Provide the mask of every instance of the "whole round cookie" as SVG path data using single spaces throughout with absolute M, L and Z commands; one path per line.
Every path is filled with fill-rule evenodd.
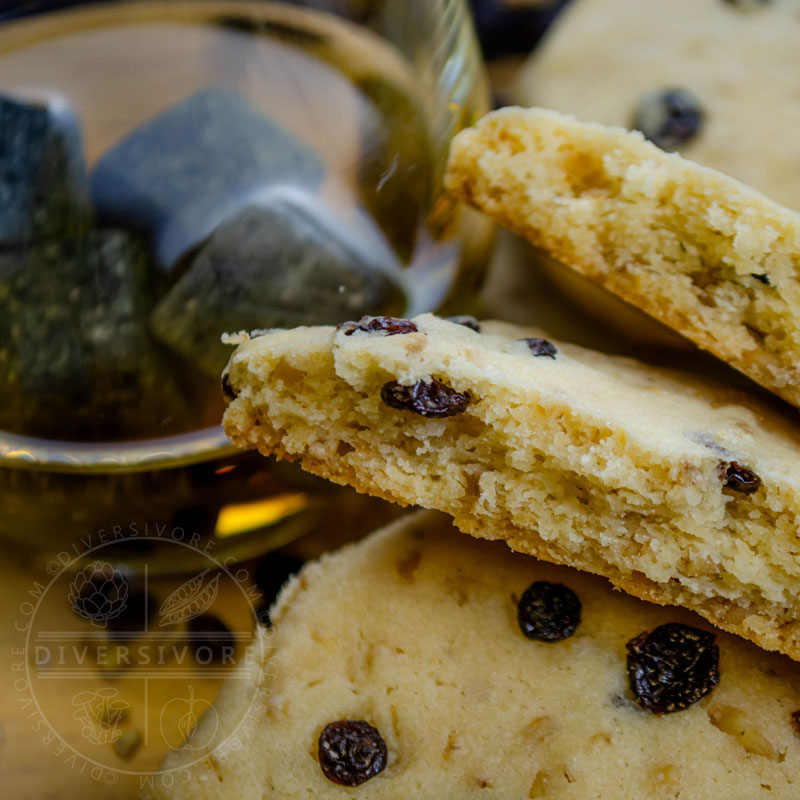
M 800 210 L 800 139 L 800 102 L 796 77 L 800 70 L 800 7 L 795 0 L 573 0 L 521 71 L 512 93 L 513 101 L 526 106 L 534 105 L 574 114 L 581 119 L 630 128 L 641 126 L 650 139 L 693 160 L 731 175 L 788 207 Z
M 515 554 L 500 542 L 478 541 L 454 531 L 443 515 L 423 514 L 409 517 L 308 567 L 285 588 L 273 612 L 272 657 L 249 675 L 233 675 L 185 748 L 170 755 L 162 767 L 177 775 L 170 788 L 152 788 L 149 797 L 200 800 L 247 800 L 351 797 L 380 798 L 604 798 L 768 798 L 780 800 L 797 797 L 800 768 L 800 741 L 793 728 L 792 713 L 800 707 L 800 666 L 714 629 L 687 611 L 652 606 L 613 591 L 606 581 Z M 232 739 L 229 728 L 245 713 L 256 685 L 264 686 L 266 698 Z M 520 622 L 544 626 L 546 638 L 529 638 Z M 209 727 L 221 721 L 210 744 Z M 659 687 L 651 680 L 661 666 Z

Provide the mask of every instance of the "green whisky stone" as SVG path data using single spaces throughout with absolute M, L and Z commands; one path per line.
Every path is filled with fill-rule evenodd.
M 171 372 L 148 332 L 147 319 L 152 304 L 149 286 L 150 263 L 145 248 L 134 238 L 123 231 L 103 230 L 90 233 L 83 239 L 0 253 L 0 379 L 5 389 L 0 400 L 0 427 L 36 436 L 72 439 L 125 438 L 159 433 L 165 421 L 181 412 L 185 404 Z
M 196 255 L 186 273 L 159 303 L 152 317 L 152 328 L 158 337 L 208 373 L 218 376 L 230 357 L 230 348 L 220 343 L 220 334 L 233 331 L 312 324 L 334 324 L 366 314 L 401 313 L 406 303 L 390 253 L 376 248 L 374 261 L 356 244 L 357 234 L 346 235 L 343 226 L 333 226 L 314 201 L 274 197 L 271 206 L 250 207 L 220 226 Z
M 99 160 L 90 177 L 92 199 L 100 217 L 114 225 L 142 230 L 150 237 L 158 266 L 169 271 L 182 255 L 205 239 L 219 223 L 276 186 L 288 184 L 310 191 L 321 181 L 324 169 L 319 157 L 293 134 L 256 109 L 234 91 L 212 87 L 188 97 L 136 128 Z
M 0 95 L 0 247 L 5 248 L 21 246 L 37 241 L 80 234 L 88 228 L 91 216 L 88 201 L 88 189 L 78 123 L 67 107 L 60 105 L 39 105 L 20 102 Z

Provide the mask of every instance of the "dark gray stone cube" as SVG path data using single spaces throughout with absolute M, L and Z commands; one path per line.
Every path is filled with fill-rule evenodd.
M 367 223 L 359 234 L 334 224 L 314 200 L 277 195 L 269 206 L 247 208 L 218 228 L 196 255 L 187 272 L 158 304 L 152 316 L 152 328 L 158 337 L 210 374 L 219 375 L 230 355 L 230 348 L 219 342 L 223 332 L 311 324 L 334 324 L 366 314 L 402 313 L 406 305 L 401 273 L 388 250 L 382 250 L 376 240 L 368 251 L 362 245 L 369 229 Z
M 101 218 L 112 223 L 145 231 L 150 237 L 159 267 L 168 271 L 183 254 L 206 238 L 218 224 L 255 200 L 260 194 L 285 183 L 310 191 L 320 182 L 325 168 L 317 155 L 307 146 L 273 120 L 257 110 L 235 92 L 220 88 L 210 88 L 187 98 L 138 127 L 102 157 L 93 170 L 90 181 L 93 202 Z
M 0 401 L 0 427 L 19 433 L 65 439 L 128 438 L 161 433 L 165 422 L 181 413 L 186 406 L 170 369 L 150 335 L 146 321 L 152 305 L 149 287 L 149 258 L 139 241 L 122 231 L 101 230 L 80 239 L 0 254 L 0 382 L 4 388 Z
M 19 102 L 9 97 L 0 96 L 0 248 L 16 247 L 39 241 L 78 235 L 89 227 L 91 215 L 88 200 L 88 188 L 78 123 L 69 109 L 59 104 L 35 104 Z

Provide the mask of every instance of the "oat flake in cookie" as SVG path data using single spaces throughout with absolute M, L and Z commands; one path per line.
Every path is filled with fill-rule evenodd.
M 177 751 L 168 757 L 163 769 L 186 769 L 172 787 L 149 791 L 158 800 L 291 800 L 342 798 L 447 800 L 549 798 L 560 800 L 668 799 L 797 800 L 800 746 L 790 714 L 800 708 L 800 665 L 721 632 L 715 638 L 720 654 L 720 681 L 710 694 L 683 710 L 659 717 L 637 706 L 627 684 L 626 643 L 643 631 L 653 632 L 664 625 L 694 628 L 704 624 L 693 613 L 654 606 L 616 592 L 602 579 L 513 553 L 504 543 L 477 540 L 454 531 L 443 514 L 414 515 L 304 569 L 284 590 L 274 610 L 270 660 L 252 674 L 238 673 L 223 686 L 216 704 L 220 725 L 209 747 Z M 386 743 L 386 767 L 360 785 L 344 788 L 325 777 L 318 753 L 318 737 L 331 721 L 365 721 Z M 581 601 L 583 618 L 574 636 L 553 644 L 527 640 L 517 629 L 515 599 L 534 582 L 568 586 Z M 231 729 L 246 712 L 255 684 L 268 690 L 261 708 L 250 716 L 239 747 L 232 744 Z M 194 742 L 205 742 L 215 718 L 202 718 Z M 364 763 L 383 750 L 370 731 Z
M 448 512 L 465 533 L 506 541 L 513 549 L 609 577 L 621 589 L 644 599 L 692 608 L 716 625 L 800 660 L 800 564 L 796 556 L 800 514 L 800 429 L 793 410 L 786 416 L 728 388 L 562 343 L 539 331 L 482 320 L 481 333 L 427 314 L 412 319 L 418 331 L 404 336 L 368 332 L 350 336 L 330 326 L 272 332 L 241 345 L 230 358 L 228 380 L 235 395 L 224 416 L 225 431 L 237 445 L 300 462 L 308 471 L 404 505 L 417 505 Z M 554 358 L 535 356 L 526 342 L 545 340 L 557 351 Z M 463 398 L 450 407 L 441 398 Z

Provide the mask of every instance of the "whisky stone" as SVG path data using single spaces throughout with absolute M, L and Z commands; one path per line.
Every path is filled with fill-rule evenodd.
M 212 87 L 191 96 L 139 126 L 100 159 L 90 177 L 92 198 L 100 218 L 113 224 L 140 229 L 150 237 L 159 267 L 168 271 L 184 253 L 203 241 L 219 223 L 272 187 L 288 184 L 311 190 L 320 182 L 324 168 L 318 156 L 296 137 L 231 90 Z
M 358 168 L 358 183 L 361 202 L 370 213 L 401 260 L 408 262 L 413 251 L 418 230 L 428 209 L 432 183 L 432 157 L 425 118 L 409 96 L 394 84 L 376 76 L 367 76 L 359 79 L 357 84 L 364 101 L 361 116 L 361 147 Z
M 37 240 L 44 240 L 74 236 L 87 229 L 90 223 L 88 192 L 79 126 L 73 114 L 63 103 L 38 105 L 20 102 L 5 96 L 0 97 L 0 249 L 25 245 Z
M 148 287 L 149 258 L 141 244 L 123 231 L 94 231 L 83 239 L 0 253 L 0 382 L 5 387 L 0 400 L 0 427 L 19 433 L 65 439 L 125 438 L 162 433 L 165 421 L 180 414 L 185 405 L 168 367 L 148 331 L 147 318 L 151 305 Z
M 209 373 L 218 376 L 230 357 L 230 348 L 220 343 L 222 332 L 314 324 L 334 324 L 366 314 L 400 313 L 406 304 L 397 277 L 400 270 L 392 269 L 391 254 L 374 247 L 368 256 L 343 225 L 331 225 L 313 199 L 302 200 L 287 196 L 273 197 L 271 205 L 249 207 L 221 225 L 201 248 L 184 275 L 154 309 L 151 328 L 159 338 Z

